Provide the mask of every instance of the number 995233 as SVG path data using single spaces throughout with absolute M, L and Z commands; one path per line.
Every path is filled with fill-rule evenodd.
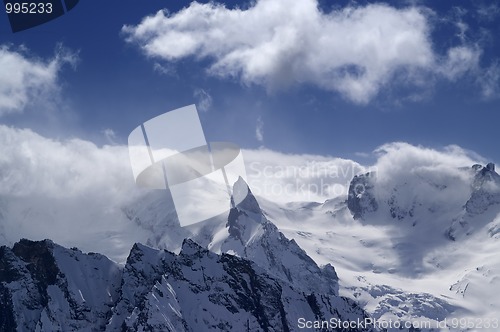
M 24 2 L 22 3 L 9 3 L 8 1 L 5 5 L 5 9 L 7 14 L 51 14 L 53 11 L 53 6 L 51 2 L 43 3 Z

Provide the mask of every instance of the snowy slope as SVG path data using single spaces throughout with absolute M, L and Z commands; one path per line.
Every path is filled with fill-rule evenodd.
M 75 221 L 95 217 L 96 224 L 108 218 L 125 230 L 123 234 L 106 233 L 109 243 L 98 244 L 110 249 L 114 259 L 126 257 L 124 237 L 142 240 L 148 247 L 137 245 L 134 250 L 149 252 L 157 258 L 136 266 L 128 259 L 124 274 L 130 269 L 141 271 L 141 275 L 155 275 L 154 280 L 127 280 L 134 286 L 119 288 L 122 272 L 116 272 L 119 267 L 102 256 L 87 255 L 48 243 L 46 251 L 54 258 L 56 269 L 40 273 L 33 269 L 33 257 L 2 247 L 2 264 L 16 273 L 2 273 L 2 304 L 5 314 L 0 317 L 3 327 L 14 323 L 32 328 L 47 326 L 55 328 L 61 319 L 75 327 L 90 324 L 102 327 L 113 316 L 107 328 L 168 326 L 187 331 L 198 315 L 188 316 L 182 310 L 190 300 L 179 297 L 179 289 L 186 291 L 181 284 L 174 287 L 161 262 L 166 257 L 176 262 L 181 258 L 188 238 L 219 256 L 203 262 L 210 265 L 227 254 L 251 261 L 253 270 L 293 290 L 293 298 L 303 304 L 299 294 L 321 294 L 340 303 L 341 309 L 345 304 L 336 294 L 351 298 L 376 318 L 384 319 L 441 321 L 446 318 L 498 318 L 500 302 L 494 295 L 500 280 L 500 204 L 499 177 L 492 164 L 462 168 L 418 165 L 394 172 L 388 169 L 356 176 L 351 182 L 348 195 L 321 202 L 276 203 L 254 196 L 244 181 L 238 181 L 233 188 L 233 199 L 241 202 L 234 207 L 227 201 L 227 212 L 204 222 L 183 228 L 179 224 L 167 191 L 145 191 L 129 199 L 118 209 L 114 207 L 96 211 L 76 210 Z M 65 226 L 62 220 L 70 215 L 47 209 L 50 201 L 39 200 L 40 206 L 23 207 L 23 200 L 5 196 L 0 203 L 0 216 L 5 232 L 11 232 L 16 225 L 11 216 L 25 216 L 28 221 L 34 218 L 54 219 L 54 232 Z M 246 313 L 232 325 L 254 324 Z M 83 243 L 93 236 L 90 228 L 81 230 Z M 232 296 L 240 291 L 224 288 Z M 167 249 L 169 254 L 147 247 Z M 107 263 L 96 266 L 94 260 Z M 207 290 L 206 296 L 216 296 Z M 330 316 L 325 306 L 325 318 Z M 203 301 L 195 296 L 192 301 Z
M 500 303 L 491 293 L 498 285 L 500 265 L 495 253 L 499 251 L 500 227 L 498 185 L 498 175 L 491 164 L 484 167 L 477 165 L 465 168 L 449 168 L 438 173 L 427 167 L 416 167 L 398 175 L 370 173 L 356 176 L 351 183 L 349 195 L 318 203 L 313 202 L 278 204 L 259 198 L 255 199 L 245 184 L 238 180 L 232 194 L 245 197 L 239 205 L 225 214 L 186 228 L 177 227 L 171 208 L 159 198 L 140 203 L 141 209 L 133 218 L 140 227 L 150 227 L 154 236 L 149 237 L 149 245 L 180 252 L 181 239 L 187 237 L 216 253 L 228 253 L 250 259 L 273 276 L 292 283 L 297 288 L 307 285 L 306 291 L 337 292 L 340 284 L 340 294 L 352 298 L 378 319 L 430 321 L 436 322 L 451 318 L 496 319 Z M 310 264 L 308 255 L 320 266 Z M 338 278 L 339 283 L 329 281 Z
M 391 177 L 387 174 L 367 174 L 354 177 L 349 195 L 319 204 L 303 203 L 280 205 L 260 199 L 265 214 L 287 237 L 292 238 L 319 264 L 333 263 L 339 276 L 340 293 L 355 299 L 376 318 L 385 319 L 442 321 L 446 318 L 460 318 L 481 324 L 481 319 L 499 320 L 500 302 L 494 294 L 500 287 L 500 260 L 497 254 L 500 250 L 500 222 L 499 177 L 491 163 L 485 167 L 476 164 L 472 168 L 452 169 L 436 174 L 424 168 L 410 170 L 403 176 Z M 484 331 L 494 331 L 498 329 L 490 327 L 480 329 Z
M 0 318 L 0 331 L 45 331 L 66 330 L 89 331 L 102 330 L 107 324 L 111 308 L 117 300 L 120 283 L 121 272 L 117 264 L 99 254 L 84 254 L 76 249 L 66 249 L 48 240 L 36 242 L 26 240 L 22 240 L 14 245 L 12 249 L 4 246 L 0 248 L 1 281 L 0 285 L 2 297 L 0 304 L 2 314 Z
M 138 225 L 159 235 L 149 240 L 157 246 L 166 245 L 176 248 L 183 236 L 199 240 L 203 247 L 192 240 L 182 240 L 177 254 L 138 244 L 134 245 L 123 268 L 98 254 L 84 254 L 76 249 L 66 249 L 48 240 L 37 242 L 22 240 L 11 248 L 2 247 L 3 274 L 2 287 L 5 293 L 1 306 L 7 314 L 0 322 L 6 330 L 23 329 L 43 331 L 66 329 L 81 331 L 107 330 L 112 331 L 131 330 L 176 331 L 235 330 L 248 329 L 258 331 L 292 331 L 297 329 L 299 318 L 311 321 L 337 319 L 341 321 L 363 320 L 368 317 L 355 302 L 338 296 L 338 279 L 334 267 L 328 264 L 320 268 L 293 240 L 288 240 L 263 214 L 255 198 L 245 182 L 241 178 L 234 186 L 235 200 L 240 202 L 225 215 L 217 216 L 203 224 L 182 228 L 176 224 L 175 216 L 156 191 L 123 212 Z M 160 233 L 161 221 L 167 223 L 169 232 Z
M 227 253 L 249 259 L 276 277 L 292 283 L 295 287 L 308 292 L 315 292 L 336 294 L 338 290 L 337 276 L 333 266 L 326 264 L 321 268 L 293 241 L 287 239 L 272 222 L 265 218 L 255 198 L 245 182 L 240 178 L 235 184 L 233 189 L 235 200 L 241 202 L 229 210 L 230 205 L 228 200 L 228 213 L 217 216 L 205 222 L 180 228 L 172 206 L 166 203 L 162 192 L 153 192 L 135 205 L 125 210 L 129 218 L 139 225 L 151 231 L 151 236 L 146 243 L 150 246 L 169 250 L 178 253 L 184 239 L 189 238 L 216 253 Z
M 172 209 L 163 203 L 161 214 L 156 207 L 146 208 L 136 218 L 137 225 L 143 225 L 145 220 L 153 220 L 155 237 L 150 237 L 149 245 L 162 247 L 179 252 L 182 238 L 188 237 L 217 253 L 228 253 L 251 259 L 275 277 L 290 281 L 298 280 L 295 286 L 319 287 L 323 291 L 325 268 L 320 269 L 309 263 L 310 271 L 301 267 L 302 257 L 310 256 L 319 266 L 333 265 L 329 278 L 340 277 L 340 293 L 355 300 L 377 318 L 384 319 L 441 321 L 445 318 L 496 318 L 500 307 L 500 302 L 490 295 L 498 285 L 500 264 L 495 253 L 500 250 L 500 210 L 498 190 L 498 177 L 493 164 L 484 167 L 479 165 L 465 168 L 444 168 L 438 172 L 429 167 L 416 167 L 400 174 L 369 173 L 356 176 L 351 183 L 349 195 L 319 203 L 311 202 L 279 204 L 251 195 L 228 214 L 215 217 L 205 223 L 182 229 L 168 221 L 168 229 L 159 223 L 156 215 L 172 215 Z M 246 195 L 249 190 L 245 183 L 235 184 L 234 195 Z M 287 270 L 306 275 L 290 275 Z M 338 288 L 336 284 L 330 283 L 335 293 Z M 280 240 L 282 236 L 294 241 Z M 321 276 L 316 279 L 306 279 L 312 276 Z M 305 283 L 300 280 L 311 280 Z

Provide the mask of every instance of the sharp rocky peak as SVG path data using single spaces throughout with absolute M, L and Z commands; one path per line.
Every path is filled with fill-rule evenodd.
M 343 320 L 363 319 L 367 315 L 353 302 L 330 293 L 306 293 L 294 287 L 293 283 L 269 275 L 268 271 L 247 259 L 226 254 L 219 255 L 208 251 L 192 240 L 185 239 L 179 255 L 163 250 L 157 250 L 137 244 L 132 250 L 143 255 L 131 265 L 129 261 L 123 270 L 121 297 L 112 311 L 112 315 L 106 331 L 161 331 L 165 330 L 186 331 L 216 330 L 221 331 L 239 331 L 248 330 L 269 331 L 273 330 L 288 331 L 294 330 L 298 317 L 337 317 Z M 152 265 L 151 257 L 161 257 Z M 332 274 L 332 268 L 328 266 L 328 272 Z M 304 278 L 303 283 L 309 282 Z
M 485 212 L 492 205 L 500 204 L 500 175 L 495 170 L 495 166 L 493 163 L 489 163 L 485 166 L 476 164 L 471 167 L 474 173 L 472 185 L 472 193 L 470 198 L 465 205 L 466 212 L 472 215 L 477 215 Z
M 243 179 L 239 178 L 234 185 L 232 199 L 234 206 L 230 211 L 226 225 L 229 235 L 221 245 L 221 252 L 227 253 L 248 259 L 254 262 L 273 276 L 289 282 L 296 288 L 308 293 L 312 292 L 334 294 L 338 293 L 338 279 L 333 266 L 328 266 L 320 268 L 294 240 L 290 240 L 284 236 L 274 224 L 266 218 L 255 197 Z
M 485 183 L 489 183 L 493 182 L 499 184 L 500 184 L 500 176 L 495 170 L 495 164 L 489 163 L 485 166 L 481 166 L 483 165 L 477 164 L 473 165 L 472 168 L 475 173 L 474 175 L 473 188 L 477 190 L 481 188 Z
M 255 197 L 247 184 L 240 176 L 233 186 L 233 193 L 231 199 L 232 206 L 237 208 L 239 210 L 244 210 L 251 213 L 255 213 L 260 214 L 261 210 L 259 205 Z
M 363 219 L 366 214 L 377 211 L 378 209 L 378 203 L 374 196 L 373 189 L 375 185 L 375 172 L 368 172 L 368 173 L 357 175 L 351 180 L 348 193 L 347 204 L 348 208 L 353 216 L 354 219 Z
M 5 247 L 0 248 L 0 264 L 2 272 L 0 274 L 0 292 L 3 296 L 0 302 L 0 331 L 36 331 L 73 330 L 86 330 L 90 326 L 97 330 L 104 330 L 107 320 L 107 316 L 118 297 L 120 270 L 117 264 L 111 261 L 102 255 L 91 253 L 85 254 L 75 248 L 68 249 L 58 245 L 49 240 L 33 241 L 22 239 L 14 245 L 12 249 Z
M 413 187 L 406 182 L 400 183 L 396 182 L 392 183 L 393 187 L 384 188 L 375 195 L 378 183 L 374 172 L 354 176 L 350 183 L 347 201 L 347 206 L 354 218 L 355 219 L 370 219 L 370 214 L 378 210 L 388 211 L 392 219 L 401 220 L 405 219 L 415 220 L 418 208 L 422 209 L 423 203 L 419 198 L 417 192 L 413 192 Z M 500 203 L 500 176 L 495 170 L 495 164 L 489 163 L 485 165 L 476 164 L 471 167 L 464 168 L 460 168 L 460 170 L 472 172 L 472 179 L 470 183 L 472 190 L 469 199 L 466 198 L 462 203 L 467 213 L 474 214 L 479 214 L 484 212 L 487 208 L 493 204 Z M 445 194 L 449 187 L 453 187 L 448 183 L 444 182 L 442 183 L 438 182 L 434 179 L 423 176 L 408 173 L 408 177 L 412 178 L 412 181 L 423 181 L 430 185 L 432 190 Z M 428 210 L 438 210 L 433 205 Z M 387 182 L 383 185 L 387 186 Z
M 182 247 L 180 253 L 180 255 L 185 256 L 199 256 L 205 254 L 209 252 L 208 250 L 204 248 L 194 241 L 190 239 L 185 239 L 183 242 Z

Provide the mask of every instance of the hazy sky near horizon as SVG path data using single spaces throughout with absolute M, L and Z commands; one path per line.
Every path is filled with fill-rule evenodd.
M 497 135 L 500 117 L 500 5 L 486 1 L 354 1 L 278 0 L 196 2 L 151 0 L 146 1 L 108 0 L 104 1 L 81 1 L 71 12 L 49 23 L 15 34 L 11 32 L 6 15 L 0 12 L 0 123 L 32 130 L 51 138 L 80 137 L 101 144 L 125 144 L 129 133 L 139 124 L 166 111 L 196 103 L 208 141 L 232 141 L 249 150 L 262 147 L 287 153 L 305 153 L 345 157 L 365 163 L 376 148 L 389 142 L 405 142 L 439 149 L 454 144 L 473 151 L 492 161 L 500 160 Z

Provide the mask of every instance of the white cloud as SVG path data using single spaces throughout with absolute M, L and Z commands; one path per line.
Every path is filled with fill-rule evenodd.
M 196 104 L 199 111 L 206 112 L 209 110 L 212 105 L 213 100 L 211 96 L 208 92 L 203 89 L 198 88 L 194 91 L 193 95 L 197 100 Z
M 497 3 L 493 2 L 487 5 L 484 3 L 482 4 L 478 3 L 477 13 L 480 19 L 487 21 L 485 22 L 490 22 L 495 20 L 500 14 L 500 8 Z
M 380 171 L 381 176 L 391 177 L 397 173 L 407 173 L 412 171 L 421 167 L 447 167 L 455 169 L 459 167 L 471 166 L 475 163 L 484 161 L 480 156 L 470 151 L 461 148 L 455 145 L 449 146 L 441 151 L 435 149 L 417 146 L 402 142 L 396 142 L 383 145 L 374 151 L 378 156 L 376 166 Z
M 404 210 L 419 209 L 446 209 L 457 213 L 462 210 L 464 204 L 470 198 L 471 190 L 471 180 L 472 172 L 464 172 L 463 168 L 469 168 L 476 163 L 485 164 L 485 159 L 471 151 L 465 150 L 457 146 L 449 146 L 441 150 L 432 149 L 399 142 L 384 145 L 377 149 L 378 159 L 374 167 L 377 171 L 376 182 L 376 194 L 378 202 L 387 202 L 396 199 L 396 204 Z M 387 204 L 383 205 L 388 208 Z
M 41 136 L 28 129 L 18 129 L 0 126 L 0 212 L 0 221 L 7 240 L 11 242 L 16 241 L 23 237 L 34 239 L 50 238 L 66 246 L 78 246 L 85 250 L 97 251 L 101 250 L 117 259 L 122 259 L 126 252 L 135 241 L 145 241 L 142 231 L 125 217 L 121 208 L 137 196 L 129 161 L 127 148 L 122 146 L 105 146 L 100 148 L 88 141 L 77 139 L 64 141 L 52 140 Z
M 168 76 L 172 76 L 176 77 L 177 76 L 177 72 L 174 66 L 172 65 L 167 65 L 156 62 L 153 67 L 154 71 L 155 71 L 160 74 Z
M 459 46 L 459 47 L 450 48 L 447 53 L 446 57 L 439 68 L 440 73 L 445 77 L 450 80 L 455 80 L 461 77 L 468 72 L 477 73 L 480 71 L 479 61 L 481 53 L 480 49 L 476 47 Z
M 475 67 L 478 54 L 476 48 L 465 45 L 450 49 L 445 59 L 435 53 L 430 36 L 431 24 L 428 18 L 429 10 L 422 7 L 395 8 L 384 4 L 376 4 L 363 7 L 350 7 L 326 13 L 319 10 L 317 0 L 257 0 L 253 6 L 247 9 L 229 9 L 214 3 L 202 4 L 194 2 L 188 7 L 172 15 L 165 10 L 143 19 L 139 25 L 122 27 L 129 42 L 137 43 L 149 57 L 174 61 L 192 56 L 198 59 L 210 59 L 208 74 L 225 78 L 238 78 L 245 84 L 260 84 L 271 90 L 302 83 L 311 83 L 323 89 L 337 92 L 353 102 L 362 104 L 370 101 L 398 75 L 403 75 L 407 84 L 420 86 L 422 81 L 415 72 L 441 76 L 444 72 L 446 77 L 454 79 L 467 71 L 467 66 Z
M 3 152 L 0 158 L 0 195 L 24 196 L 34 194 L 45 195 L 49 197 L 71 197 L 90 192 L 98 188 L 101 193 L 115 193 L 118 188 L 124 188 L 124 182 L 133 185 L 133 180 L 129 164 L 127 148 L 119 146 L 115 147 L 107 146 L 99 148 L 89 141 L 74 139 L 66 141 L 58 141 L 45 138 L 28 129 L 18 129 L 0 126 L 0 145 Z
M 368 158 L 372 156 L 370 153 L 364 152 L 355 152 L 354 155 L 361 158 Z
M 76 65 L 77 56 L 62 47 L 58 47 L 53 58 L 45 60 L 36 58 L 29 55 L 23 50 L 14 50 L 10 47 L 5 45 L 0 45 L 0 115 L 11 113 L 22 112 L 26 106 L 35 104 L 44 105 L 53 102 L 57 100 L 59 91 L 58 78 L 59 73 L 64 64 Z
M 483 71 L 485 72 L 477 79 L 477 83 L 481 88 L 481 93 L 484 99 L 489 99 L 498 98 L 500 95 L 500 64 L 497 62 L 495 62 Z
M 106 139 L 109 144 L 116 145 L 116 138 L 117 138 L 116 134 L 113 129 L 107 128 L 103 130 L 102 129 L 102 133 Z
M 346 195 L 350 181 L 354 175 L 366 171 L 366 168 L 351 160 L 326 156 L 306 154 L 302 155 L 286 154 L 266 149 L 244 150 L 243 155 L 245 160 L 248 183 L 252 191 L 259 196 L 274 201 L 283 203 L 295 201 L 309 201 L 322 202 L 330 198 Z
M 264 138 L 264 123 L 261 116 L 260 115 L 257 119 L 256 129 L 255 134 L 256 138 L 259 142 L 263 142 Z
M 77 246 L 84 250 L 103 252 L 118 260 L 123 259 L 134 242 L 139 241 L 145 243 L 152 235 L 145 224 L 140 228 L 135 221 L 129 220 L 123 212 L 123 208 L 140 209 L 144 193 L 149 191 L 136 188 L 131 168 L 127 147 L 116 145 L 99 147 L 88 141 L 78 139 L 66 140 L 54 140 L 43 137 L 28 129 L 17 129 L 0 125 L 0 224 L 7 241 L 13 242 L 22 237 L 34 239 L 50 238 L 66 246 Z M 312 155 L 291 155 L 263 149 L 243 151 L 247 169 L 249 183 L 253 191 L 265 198 L 281 201 L 320 201 L 345 193 L 350 178 L 364 168 L 354 162 L 336 158 Z M 167 201 L 161 204 L 167 209 Z M 170 218 L 175 217 L 170 210 Z
M 102 252 L 118 260 L 122 260 L 134 242 L 146 242 L 154 236 L 147 221 L 128 220 L 123 208 L 134 213 L 149 206 L 143 195 L 149 191 L 136 188 L 131 170 L 127 146 L 116 145 L 99 147 L 88 141 L 78 139 L 66 140 L 54 140 L 43 137 L 30 130 L 0 126 L 0 221 L 0 230 L 8 241 L 12 242 L 24 237 L 35 239 L 50 238 L 66 246 L 78 246 L 85 250 Z M 243 150 L 248 182 L 253 192 L 261 197 L 282 203 L 293 201 L 314 201 L 319 202 L 346 194 L 351 178 L 370 169 L 353 161 L 328 156 L 286 154 L 266 149 Z M 389 195 L 395 183 L 407 183 L 408 194 L 418 193 L 427 202 L 453 201 L 463 205 L 468 185 L 456 167 L 470 166 L 480 158 L 456 146 L 449 147 L 442 151 L 413 146 L 405 143 L 391 143 L 383 146 L 376 151 L 379 156 L 374 168 L 378 171 L 379 195 Z M 142 211 L 150 217 L 152 223 L 172 222 L 175 217 L 167 201 L 162 198 L 156 204 L 161 207 L 159 211 Z M 449 183 L 446 193 L 437 195 L 433 187 L 418 181 L 423 177 L 439 183 Z

